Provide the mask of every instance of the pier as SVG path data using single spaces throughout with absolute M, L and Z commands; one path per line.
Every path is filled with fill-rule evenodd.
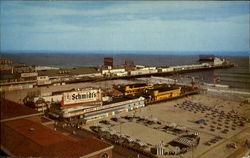
M 34 71 L 21 73 L 12 74 L 17 77 L 13 80 L 1 80 L 0 85 L 0 91 L 8 90 L 17 90 L 36 87 L 52 85 L 59 85 L 75 83 L 82 82 L 95 82 L 108 80 L 127 79 L 155 76 L 166 76 L 178 74 L 211 70 L 218 69 L 223 69 L 232 67 L 235 65 L 224 59 L 217 58 L 214 62 L 205 63 L 188 65 L 183 65 L 164 67 L 149 67 L 141 65 L 135 65 L 129 66 L 125 65 L 119 66 L 108 66 L 104 65 L 100 67 L 84 68 L 60 69 L 49 69 L 37 70 L 34 67 Z

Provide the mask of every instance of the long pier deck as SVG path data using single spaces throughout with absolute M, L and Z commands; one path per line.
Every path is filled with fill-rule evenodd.
M 235 66 L 232 64 L 226 64 L 228 65 L 224 65 L 205 67 L 195 68 L 189 69 L 177 70 L 165 72 L 159 72 L 143 74 L 134 75 L 120 76 L 111 76 L 93 77 L 88 77 L 88 76 L 77 79 L 74 78 L 69 76 L 67 81 L 63 81 L 64 82 L 67 84 L 73 83 L 84 82 L 95 82 L 108 80 L 125 79 L 130 79 L 143 77 L 158 76 L 167 76 L 177 74 L 187 73 L 192 72 L 196 72 L 209 70 L 220 69 L 229 68 Z M 31 80 L 29 81 L 21 81 L 13 82 L 9 83 L 9 82 L 4 83 L 0 83 L 0 86 L 20 85 L 23 84 L 35 84 L 36 82 L 36 80 Z M 60 82 L 55 82 L 55 83 L 59 83 Z

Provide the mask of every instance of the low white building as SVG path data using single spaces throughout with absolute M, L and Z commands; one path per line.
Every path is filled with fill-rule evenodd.
M 118 72 L 120 73 L 115 73 L 115 75 L 119 77 L 122 76 L 127 76 L 128 74 L 128 72 Z
M 164 72 L 170 72 L 174 71 L 173 67 L 170 67 L 166 68 L 158 68 L 158 71 L 159 73 Z
M 214 64 L 216 66 L 223 65 L 225 63 L 225 59 L 222 59 L 215 57 L 213 65 Z
M 120 68 L 122 69 L 103 69 L 101 72 L 102 75 L 114 75 L 119 74 L 117 75 L 122 75 L 126 72 L 124 68 Z
M 157 73 L 159 71 L 156 69 L 152 69 L 148 71 L 151 73 Z
M 139 75 L 148 74 L 151 72 L 149 70 L 139 69 L 137 70 L 133 70 L 128 72 L 129 75 L 133 76 L 134 75 Z
M 48 76 L 37 76 L 37 85 L 39 86 L 43 85 L 47 85 L 51 84 L 51 81 L 50 81 Z
M 144 65 L 135 65 L 136 69 L 146 68 L 145 67 Z
M 100 73 L 93 73 L 89 75 L 92 77 L 99 77 L 104 76 Z
M 60 69 L 55 67 L 41 66 L 36 66 L 35 69 L 36 71 L 47 70 L 57 70 Z
M 54 117 L 56 117 L 69 122 L 75 121 L 81 124 L 88 120 L 91 120 L 106 117 L 112 115 L 114 115 L 118 113 L 128 111 L 139 108 L 145 106 L 144 99 L 145 98 L 141 97 L 136 99 L 126 100 L 120 100 L 109 102 L 111 103 L 108 102 L 103 105 L 103 100 L 104 99 L 100 100 L 98 94 L 93 94 L 94 90 L 93 88 L 93 90 L 86 93 L 86 94 L 95 98 L 96 99 L 90 99 L 93 101 L 88 101 L 84 98 L 85 101 L 76 102 L 71 100 L 70 101 L 63 99 L 65 100 L 60 103 L 62 104 L 58 104 L 51 106 L 49 114 Z M 72 97 L 76 95 L 76 92 L 68 92 L 70 93 L 65 93 L 64 96 L 68 96 Z M 81 92 L 80 95 L 77 94 L 77 96 L 78 96 L 83 96 L 85 92 Z M 63 102 L 68 103 L 68 102 L 71 104 L 64 104 Z

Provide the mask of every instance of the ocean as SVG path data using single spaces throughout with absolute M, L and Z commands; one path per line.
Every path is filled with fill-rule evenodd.
M 2 53 L 0 58 L 6 59 L 10 59 L 15 62 L 24 63 L 28 65 L 47 66 L 63 68 L 84 67 L 92 67 L 103 64 L 103 57 L 113 57 L 115 65 L 120 65 L 124 64 L 125 60 L 131 60 L 137 65 L 158 66 L 156 67 L 165 66 L 169 66 L 191 64 L 198 64 L 199 55 L 165 55 L 163 54 L 159 55 L 131 54 L 85 54 L 63 53 Z M 189 73 L 181 74 L 184 75 L 195 76 L 198 81 L 212 83 L 215 75 L 221 78 L 220 84 L 225 84 L 231 87 L 239 90 L 250 91 L 250 68 L 249 64 L 250 58 L 248 57 L 234 57 L 224 57 L 236 65 L 235 67 L 226 69 L 220 69 Z

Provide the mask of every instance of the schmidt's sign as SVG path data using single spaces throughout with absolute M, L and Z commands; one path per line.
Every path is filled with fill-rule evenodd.
M 99 89 L 89 89 L 85 90 L 82 90 L 70 92 L 67 92 L 63 93 L 62 106 L 75 105 L 87 103 L 97 102 L 101 101 L 101 90 Z

